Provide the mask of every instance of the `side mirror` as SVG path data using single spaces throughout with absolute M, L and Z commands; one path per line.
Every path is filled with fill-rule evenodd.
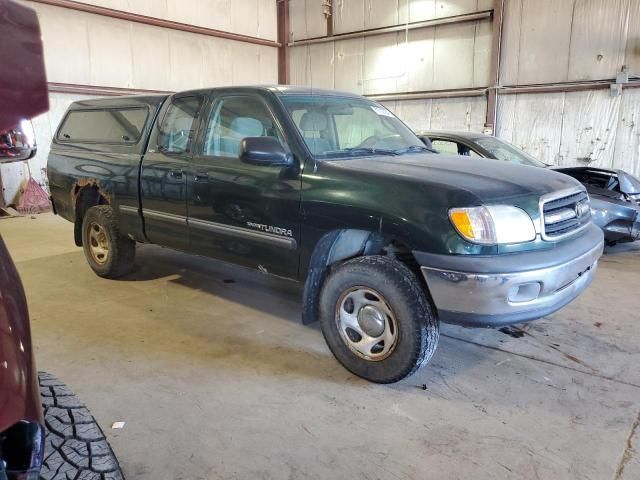
M 22 120 L 18 126 L 7 130 L 0 131 L 0 164 L 29 160 L 35 156 L 37 149 L 34 130 L 31 122 L 27 120 Z
M 289 165 L 293 162 L 291 158 L 277 138 L 264 136 L 262 137 L 247 137 L 241 140 L 239 157 L 241 161 L 255 165 L 272 166 L 280 166 Z

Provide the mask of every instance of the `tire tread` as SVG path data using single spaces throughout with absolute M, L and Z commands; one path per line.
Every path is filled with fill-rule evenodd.
M 76 480 L 80 479 L 103 480 L 124 480 L 120 466 L 101 428 L 88 410 L 66 386 L 50 373 L 38 372 L 41 398 L 46 399 L 43 404 L 46 432 L 44 462 L 40 475 L 40 480 Z

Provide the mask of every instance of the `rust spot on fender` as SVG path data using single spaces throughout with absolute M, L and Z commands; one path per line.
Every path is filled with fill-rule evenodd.
M 111 196 L 100 184 L 99 179 L 91 178 L 80 178 L 73 184 L 70 192 L 71 196 L 71 204 L 75 209 L 77 200 L 80 193 L 84 188 L 96 188 L 98 193 L 103 199 L 103 204 L 111 204 Z

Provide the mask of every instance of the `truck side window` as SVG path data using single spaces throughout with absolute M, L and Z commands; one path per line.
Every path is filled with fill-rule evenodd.
M 432 139 L 432 147 L 440 153 L 455 155 L 459 155 L 458 145 L 455 141 L 446 140 Z
M 174 100 L 168 109 L 159 128 L 157 143 L 158 150 L 164 153 L 168 153 L 177 154 L 187 152 L 189 149 L 195 133 L 195 121 L 200 111 L 204 98 L 196 96 L 178 98 Z
M 238 158 L 241 140 L 247 137 L 255 137 L 268 136 L 275 137 L 282 141 L 281 136 L 269 111 L 262 101 L 256 97 L 244 96 L 234 96 L 221 99 L 214 107 L 207 126 L 203 151 L 203 155 Z
M 111 108 L 109 109 L 75 110 L 69 112 L 63 121 L 58 133 L 57 140 L 61 142 L 119 144 L 132 144 L 138 142 L 147 119 L 148 113 L 147 108 Z

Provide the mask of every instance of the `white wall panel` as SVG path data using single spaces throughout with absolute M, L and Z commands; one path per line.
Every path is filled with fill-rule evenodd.
M 470 97 L 466 98 L 455 98 L 433 99 L 431 111 L 431 128 L 445 130 L 460 130 L 481 132 L 485 121 L 486 111 L 486 102 L 484 97 Z
M 467 97 L 463 98 L 453 98 L 414 100 L 401 100 L 393 102 L 386 102 L 385 105 L 389 108 L 411 128 L 417 132 L 424 130 L 456 130 L 482 132 L 486 114 L 486 103 L 483 97 Z
M 409 41 L 407 48 L 407 68 L 408 80 L 407 91 L 421 91 L 433 89 L 434 56 L 435 28 L 426 28 L 409 31 L 408 37 Z
M 431 108 L 432 102 L 429 98 L 425 100 L 407 100 L 391 102 L 386 102 L 385 106 L 391 110 L 411 128 L 417 132 L 424 130 L 429 130 L 431 127 Z
M 335 67 L 334 48 L 334 43 L 327 43 L 323 44 L 308 45 L 309 79 L 308 85 L 319 88 L 326 88 L 330 89 L 334 88 Z
M 607 90 L 588 91 L 564 93 L 503 95 L 499 100 L 499 119 L 498 136 L 513 143 L 546 163 L 568 166 L 579 165 L 591 165 L 599 167 L 624 169 L 636 175 L 640 174 L 640 128 L 638 124 L 640 117 L 640 89 L 626 89 L 621 97 L 611 98 Z
M 41 22 L 48 80 L 54 82 L 152 90 L 176 90 L 225 85 L 237 81 L 248 84 L 277 82 L 277 49 L 214 37 L 141 24 L 57 7 L 34 3 L 30 4 L 38 13 Z M 239 54 L 232 55 L 232 50 Z
M 290 77 L 289 81 L 293 85 L 307 86 L 310 85 L 309 74 L 309 46 L 303 45 L 304 46 L 292 47 L 289 50 L 289 57 Z
M 291 81 L 296 84 L 309 84 L 314 79 L 314 86 L 336 87 L 359 93 L 372 94 L 441 89 L 481 87 L 488 86 L 491 42 L 491 24 L 488 20 L 463 24 L 441 26 L 313 45 L 303 51 L 304 46 L 290 48 Z
M 522 84 L 529 84 L 566 81 L 569 61 L 569 52 L 573 6 L 574 0 L 521 0 L 523 3 L 521 13 L 521 24 L 517 83 Z
M 91 25 L 88 29 L 90 68 L 90 84 L 94 85 L 117 86 L 129 87 L 133 86 L 132 73 L 132 45 L 129 33 L 131 26 L 128 22 L 120 22 L 116 20 L 97 17 L 91 18 Z
M 205 52 L 202 38 L 193 35 L 185 32 L 173 31 L 169 35 L 169 57 L 170 65 L 169 72 L 170 84 L 173 90 L 184 90 L 202 87 L 203 69 L 203 61 Z M 237 63 L 245 59 L 238 58 Z
M 335 43 L 335 89 L 342 90 L 363 94 L 364 41 L 363 37 L 358 39 L 344 40 Z
M 435 18 L 436 6 L 436 0 L 411 0 L 409 6 L 409 22 L 415 22 L 427 20 Z
M 476 11 L 478 6 L 478 0 L 436 0 L 435 13 L 436 18 L 446 17 L 464 14 Z
M 95 5 L 198 26 L 226 31 L 275 40 L 277 36 L 276 22 L 277 14 L 275 0 L 108 0 L 78 0 L 83 3 Z
M 314 0 L 291 0 L 289 4 L 290 24 L 290 37 L 292 41 L 323 36 L 327 34 L 326 18 L 323 12 L 322 2 Z
M 170 30 L 157 28 L 140 24 L 133 24 L 131 27 L 131 43 L 137 47 L 132 49 L 132 85 L 154 85 L 154 89 L 161 90 L 170 90 L 172 86 L 170 75 L 170 49 L 169 44 Z M 149 52 L 155 52 L 151 56 Z
M 433 89 L 447 89 L 468 87 L 473 84 L 475 23 L 466 23 L 457 25 L 445 25 L 436 27 L 434 47 L 434 72 Z
M 614 167 L 625 170 L 640 178 L 640 89 L 628 89 L 623 91 L 620 108 L 620 112 L 617 124 L 614 154 Z
M 613 166 L 613 160 L 614 142 L 621 97 L 611 98 L 607 90 L 598 90 L 566 93 L 563 118 L 562 141 L 560 151 L 559 165 L 574 165 L 578 163 L 584 163 L 605 168 Z
M 39 4 L 29 4 L 30 7 L 35 8 L 38 13 L 45 54 L 45 66 L 49 80 L 64 83 L 90 84 L 91 80 L 90 75 L 91 71 L 87 23 L 89 15 Z
M 406 44 L 403 40 L 399 45 L 397 39 L 398 35 L 394 33 L 364 38 L 365 53 L 364 62 L 364 93 L 369 94 L 393 92 L 405 89 L 398 84 L 406 84 Z
M 537 94 L 509 95 L 499 96 L 498 111 L 499 120 L 497 136 L 516 145 L 545 163 L 558 164 L 562 130 L 562 122 L 564 106 L 564 93 L 555 93 L 544 95 Z
M 576 0 L 571 31 L 571 45 L 568 76 L 569 80 L 588 80 L 608 78 L 612 78 L 624 63 L 625 45 L 627 37 L 629 14 L 629 0 L 609 0 L 605 3 L 601 0 Z
M 516 85 L 518 81 L 518 73 L 520 50 L 520 38 L 522 15 L 522 0 L 509 0 L 504 2 L 504 9 L 503 13 L 504 19 L 502 35 L 501 52 L 500 81 L 502 85 Z
M 477 22 L 475 25 L 473 63 L 473 80 L 472 85 L 475 87 L 487 87 L 490 83 L 490 72 L 491 58 L 492 38 L 493 40 L 492 31 L 493 31 L 491 22 L 486 21 L 484 22 Z
M 640 75 L 640 1 L 630 1 L 629 8 L 629 14 L 628 29 L 624 62 L 632 73 L 636 75 Z
M 493 0 L 404 0 L 400 0 L 401 4 L 408 1 L 408 7 L 403 7 L 409 11 L 409 21 L 413 22 L 458 15 L 479 11 L 488 10 L 493 8 Z
M 365 28 L 365 0 L 335 0 L 333 8 L 333 29 L 335 34 L 344 33 L 361 30 Z
M 406 4 L 407 0 L 365 0 L 364 9 L 365 7 L 364 24 L 364 28 L 369 29 L 401 24 L 407 22 L 407 13 Z

